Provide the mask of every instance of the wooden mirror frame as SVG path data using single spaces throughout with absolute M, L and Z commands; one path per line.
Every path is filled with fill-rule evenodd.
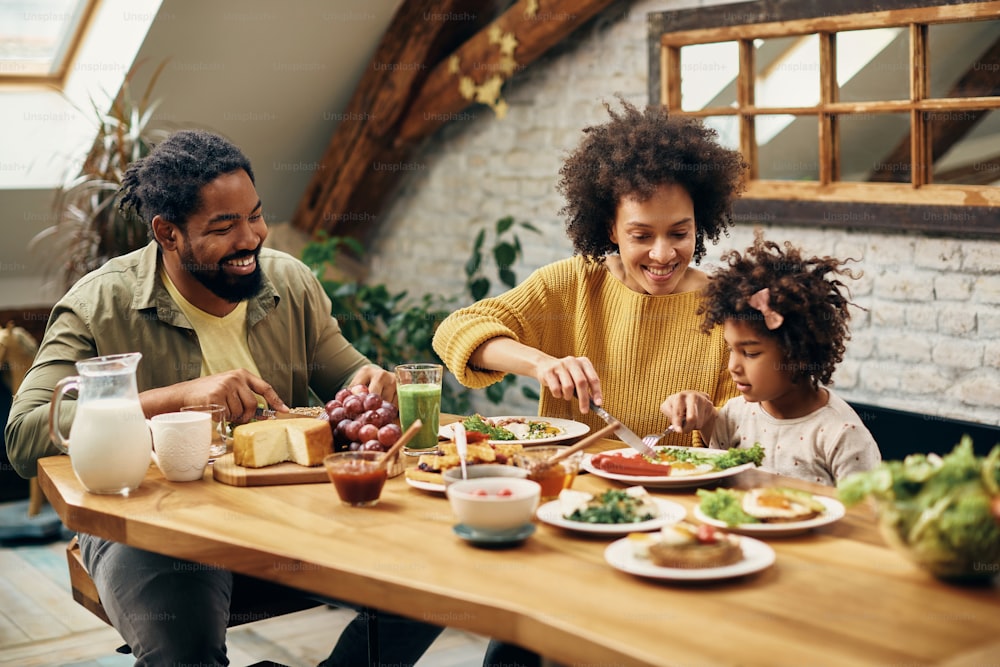
M 722 111 L 739 117 L 741 150 L 751 165 L 747 191 L 734 207 L 734 218 L 738 221 L 893 232 L 915 232 L 961 237 L 1000 238 L 1000 186 L 931 184 L 931 145 L 925 116 L 934 111 L 994 111 L 1000 108 L 997 83 L 992 96 L 949 99 L 929 99 L 925 48 L 929 25 L 1000 18 L 1000 2 L 993 0 L 881 0 L 875 13 L 869 0 L 758 0 L 749 2 L 649 14 L 648 52 L 649 62 L 648 96 L 651 104 L 664 104 L 674 113 L 692 116 L 710 116 Z M 806 34 L 820 34 L 820 103 L 806 112 L 817 116 L 820 155 L 819 180 L 808 182 L 758 180 L 752 118 L 762 111 L 753 105 L 753 79 L 742 74 L 753 71 L 753 39 Z M 903 102 L 838 102 L 832 76 L 836 40 L 829 37 L 840 31 L 889 26 L 907 27 L 910 32 L 910 99 Z M 911 183 L 839 182 L 839 116 L 868 111 L 909 113 L 911 126 L 909 158 L 913 156 Z M 680 103 L 680 50 L 682 46 L 739 40 L 741 76 L 737 82 L 737 108 L 682 111 Z M 1000 82 L 1000 70 L 989 68 L 996 80 Z

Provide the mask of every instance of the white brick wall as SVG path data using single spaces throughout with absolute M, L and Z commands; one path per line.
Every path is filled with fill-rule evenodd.
M 373 247 L 371 279 L 417 295 L 430 291 L 452 296 L 462 291 L 463 266 L 473 239 L 482 226 L 508 214 L 531 222 L 544 231 L 543 238 L 524 233 L 526 265 L 515 267 L 520 278 L 531 269 L 572 254 L 558 212 L 563 203 L 554 190 L 563 157 L 579 142 L 582 128 L 608 118 L 601 103 L 619 93 L 634 104 L 646 104 L 646 13 L 724 2 L 646 0 L 618 4 L 505 85 L 504 96 L 510 105 L 509 115 L 499 122 L 487 107 L 473 107 L 438 133 L 413 160 L 420 164 L 383 218 L 380 237 Z M 855 311 L 846 359 L 836 373 L 835 387 L 848 399 L 934 415 L 1000 425 L 1000 242 L 778 226 L 764 226 L 769 239 L 793 241 L 812 253 L 861 258 L 855 266 L 865 274 L 851 285 L 854 301 L 868 311 Z M 710 251 L 702 265 L 711 268 L 725 249 L 746 247 L 752 240 L 752 228 L 744 223 Z M 510 394 L 510 410 L 534 409 Z

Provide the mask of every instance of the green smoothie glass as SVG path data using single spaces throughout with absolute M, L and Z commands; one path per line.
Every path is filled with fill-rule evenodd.
M 437 447 L 441 399 L 441 388 L 443 376 L 443 368 L 440 364 L 424 363 L 411 363 L 396 366 L 395 370 L 401 427 L 405 431 L 414 420 L 421 419 L 423 426 L 407 446 L 407 449 L 429 449 Z

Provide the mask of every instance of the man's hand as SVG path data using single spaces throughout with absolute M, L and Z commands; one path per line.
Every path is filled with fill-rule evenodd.
M 228 420 L 235 423 L 246 423 L 254 418 L 258 405 L 257 395 L 262 396 L 272 408 L 280 412 L 287 412 L 288 408 L 269 383 L 244 369 L 238 369 L 143 392 L 140 397 L 146 416 L 178 410 L 183 406 L 216 403 L 226 407 Z
M 370 393 L 379 394 L 386 401 L 396 403 L 396 382 L 395 375 L 376 365 L 367 365 L 358 371 L 350 383 L 350 386 L 361 384 L 367 386 Z

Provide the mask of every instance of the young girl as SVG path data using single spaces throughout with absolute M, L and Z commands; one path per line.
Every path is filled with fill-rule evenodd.
M 713 276 L 705 290 L 703 329 L 707 331 L 721 322 L 730 355 L 728 370 L 741 395 L 731 399 L 718 411 L 708 396 L 698 391 L 682 391 L 667 398 L 660 408 L 676 430 L 699 430 L 713 448 L 750 447 L 759 442 L 766 451 L 762 469 L 831 486 L 854 471 L 873 469 L 881 459 L 877 444 L 854 410 L 826 386 L 844 353 L 850 315 L 840 275 L 855 278 L 843 261 L 828 257 L 803 258 L 799 249 L 766 241 L 759 231 L 745 254 L 730 250 L 722 259 L 729 264 Z

